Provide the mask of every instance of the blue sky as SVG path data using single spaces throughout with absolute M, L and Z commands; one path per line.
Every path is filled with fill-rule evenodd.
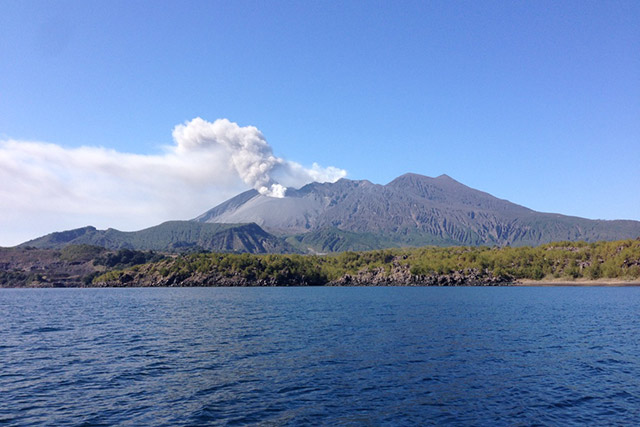
M 246 180 L 209 176 L 213 185 L 190 195 L 199 203 L 186 203 L 190 188 L 181 172 L 168 180 L 160 167 L 144 169 L 135 162 L 155 163 L 179 144 L 172 136 L 175 127 L 200 117 L 210 124 L 224 117 L 241 129 L 259 128 L 277 162 L 293 162 L 309 172 L 315 162 L 323 173 L 331 166 L 347 171 L 347 177 L 383 184 L 408 171 L 436 177 L 444 172 L 462 183 L 537 210 L 594 218 L 640 220 L 640 1 L 496 1 L 359 1 L 355 2 L 163 1 L 0 1 L 0 140 L 1 196 L 5 201 L 0 209 L 0 245 L 12 244 L 51 231 L 88 225 L 135 230 L 168 219 L 188 219 L 251 185 Z M 72 150 L 88 146 L 93 164 L 104 165 L 99 156 L 114 156 L 111 161 L 144 171 L 144 179 L 166 184 L 166 193 L 185 196 L 177 202 L 136 175 L 128 185 L 125 170 L 111 180 L 108 164 L 99 175 L 73 170 L 87 153 Z M 75 212 L 41 203 L 44 182 L 50 178 L 61 184 L 47 193 L 60 200 L 73 192 Z M 211 159 L 212 168 L 235 174 Z M 109 189 L 90 189 L 91 180 Z M 77 193 L 78 182 L 88 185 L 85 192 Z M 118 205 L 118 210 L 109 213 L 105 205 Z

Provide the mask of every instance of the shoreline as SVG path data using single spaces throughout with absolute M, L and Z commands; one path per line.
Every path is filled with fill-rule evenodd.
M 178 286 L 164 285 L 154 286 L 135 284 L 127 286 L 120 285 L 104 286 L 89 286 L 85 285 L 71 286 L 0 286 L 0 290 L 5 289 L 113 289 L 136 288 L 140 289 L 163 288 L 231 288 L 286 287 L 325 287 L 329 288 L 336 287 L 419 287 L 496 287 L 640 287 L 640 280 L 620 280 L 612 279 L 590 280 L 577 279 L 573 281 L 565 279 L 549 280 L 542 280 L 538 281 L 530 279 L 522 279 L 516 281 L 490 285 L 474 284 L 440 285 L 402 284 L 332 284 L 310 285 L 267 285 L 261 284 L 227 285 L 196 285 Z
M 512 286 L 531 287 L 539 286 L 542 287 L 635 287 L 640 286 L 640 280 L 601 279 L 594 280 L 586 279 L 566 280 L 568 279 L 541 280 L 522 279 L 512 282 Z

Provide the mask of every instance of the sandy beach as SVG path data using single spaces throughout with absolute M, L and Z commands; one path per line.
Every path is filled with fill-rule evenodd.
M 537 280 L 524 279 L 514 282 L 514 286 L 553 286 L 598 287 L 596 286 L 605 287 L 619 287 L 640 286 L 640 280 L 601 279 L 595 280 L 583 279 L 569 280 L 565 279 L 549 280 Z

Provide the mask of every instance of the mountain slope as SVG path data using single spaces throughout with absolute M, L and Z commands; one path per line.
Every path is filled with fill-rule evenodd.
M 340 180 L 335 183 L 312 183 L 297 190 L 288 188 L 285 198 L 275 198 L 263 196 L 252 190 L 239 195 L 195 218 L 196 222 L 219 223 L 233 223 L 254 222 L 268 231 L 281 236 L 296 236 L 288 240 L 300 247 L 322 252 L 340 250 L 400 246 L 445 245 L 533 245 L 562 240 L 613 240 L 640 236 L 640 221 L 602 221 L 538 212 L 466 186 L 445 175 L 434 178 L 413 174 L 404 174 L 384 186 L 365 181 Z
M 282 240 L 266 232 L 255 224 L 221 224 L 199 223 L 188 221 L 170 221 L 157 226 L 134 232 L 123 232 L 115 229 L 99 230 L 93 227 L 88 227 L 67 231 L 54 233 L 26 242 L 20 245 L 39 248 L 59 248 L 71 245 L 85 244 L 99 246 L 111 249 L 118 249 L 155 250 L 162 251 L 171 250 L 182 251 L 190 249 L 203 249 L 220 252 L 277 253 L 297 252 L 294 248 Z

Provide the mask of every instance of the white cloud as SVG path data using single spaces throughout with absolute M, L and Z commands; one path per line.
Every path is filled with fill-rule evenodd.
M 313 181 L 334 181 L 346 175 L 344 170 L 331 167 L 323 168 L 316 164 L 308 168 L 275 156 L 271 147 L 258 129 L 252 126 L 242 127 L 225 119 L 210 122 L 197 118 L 176 127 L 173 132 L 174 144 L 159 154 L 144 155 L 125 153 L 98 147 L 65 148 L 55 144 L 12 140 L 0 141 L 0 245 L 12 245 L 43 234 L 90 224 L 100 228 L 112 227 L 127 230 L 135 230 L 173 219 L 189 219 L 248 188 L 255 188 L 263 194 L 275 197 L 283 197 L 287 186 L 298 187 Z

